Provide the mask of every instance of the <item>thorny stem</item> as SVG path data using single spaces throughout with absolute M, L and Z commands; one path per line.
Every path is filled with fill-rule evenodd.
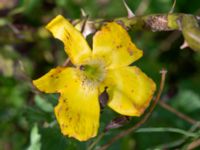
M 155 32 L 156 31 L 167 31 L 178 30 L 182 32 L 185 40 L 188 44 L 193 50 L 200 51 L 200 26 L 199 28 L 200 17 L 188 14 L 180 13 L 171 13 L 167 14 L 154 14 L 142 16 L 135 16 L 130 18 L 126 17 L 117 18 L 113 20 L 104 20 L 102 19 L 90 20 L 85 24 L 93 28 L 93 31 L 97 30 L 101 25 L 109 21 L 114 21 L 122 25 L 125 29 L 130 30 L 128 29 L 134 30 L 151 31 Z
M 162 69 L 161 72 L 162 76 L 161 77 L 160 87 L 155 99 L 155 100 L 151 106 L 148 113 L 144 116 L 142 120 L 141 120 L 136 124 L 132 127 L 126 130 L 121 132 L 121 133 L 114 137 L 104 145 L 97 150 L 105 150 L 112 144 L 119 139 L 127 135 L 139 127 L 143 124 L 145 123 L 152 113 L 158 102 L 160 98 L 164 87 L 166 75 L 167 71 L 164 69 Z M 96 142 L 95 143 L 96 145 Z

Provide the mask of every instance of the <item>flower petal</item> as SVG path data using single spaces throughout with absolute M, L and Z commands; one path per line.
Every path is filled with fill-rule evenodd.
M 54 93 L 59 92 L 59 90 L 63 88 L 69 84 L 68 82 L 75 76 L 75 72 L 76 73 L 74 68 L 72 68 L 66 67 L 68 68 L 62 67 L 58 67 L 53 69 L 52 69 L 47 73 L 38 79 L 34 80 L 33 81 L 33 85 L 39 89 L 39 90 L 44 92 L 47 93 Z
M 91 50 L 82 34 L 67 20 L 63 17 L 63 16 L 59 15 L 51 21 L 46 27 L 49 31 L 51 31 L 54 37 L 60 40 L 64 43 L 66 53 L 68 54 L 73 64 L 78 65 L 82 64 L 91 54 Z
M 101 30 L 97 32 L 93 38 L 93 57 L 96 58 L 100 58 L 104 60 L 109 67 L 109 68 L 113 68 L 130 65 L 130 64 L 138 59 L 142 56 L 143 52 L 136 47 L 132 42 L 127 32 L 123 27 L 118 24 L 114 22 L 110 23 L 109 23 L 104 26 L 103 26 Z
M 138 68 L 134 66 L 130 66 L 128 67 L 124 67 L 116 69 L 108 70 L 106 79 L 105 79 L 103 87 L 107 86 L 108 87 L 107 91 L 109 95 L 108 107 L 109 106 L 110 107 L 117 112 L 123 115 L 130 116 L 140 116 L 148 106 L 156 88 L 156 86 L 154 82 L 148 77 Z
M 99 107 L 98 96 L 98 92 L 97 88 L 93 88 L 89 87 L 85 84 L 79 80 L 70 80 L 70 85 L 65 88 L 61 90 L 61 94 L 58 105 L 55 107 L 55 111 L 56 117 L 60 126 L 61 130 L 64 135 L 68 135 L 69 137 L 73 137 L 81 141 L 84 141 L 95 136 L 96 136 L 98 129 L 99 125 L 100 105 Z

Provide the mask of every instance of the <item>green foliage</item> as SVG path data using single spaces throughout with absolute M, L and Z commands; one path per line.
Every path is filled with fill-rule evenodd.
M 41 135 L 39 133 L 37 125 L 35 124 L 31 131 L 30 138 L 30 142 L 31 140 L 30 146 L 26 149 L 29 150 L 40 150 L 41 148 Z
M 53 112 L 53 108 L 52 104 L 48 102 L 44 99 L 38 95 L 36 95 L 34 100 L 35 100 L 36 105 L 42 110 L 46 112 Z
M 63 46 L 61 42 L 52 38 L 51 36 L 44 28 L 48 21 L 58 14 L 63 14 L 65 17 L 73 19 L 81 17 L 80 9 L 83 8 L 90 18 L 99 18 L 112 19 L 116 17 L 126 16 L 126 11 L 121 0 L 21 0 L 7 0 L 0 2 L 0 68 L 0 130 L 1 134 L 0 139 L 0 150 L 19 150 L 23 149 L 32 150 L 61 150 L 78 150 L 86 149 L 95 138 L 87 142 L 80 142 L 62 135 L 55 119 L 53 108 L 57 103 L 59 95 L 54 94 L 48 95 L 39 92 L 33 88 L 31 81 L 42 75 L 52 68 L 58 65 L 62 65 L 66 58 L 66 55 L 63 50 Z M 144 72 L 155 80 L 158 85 L 160 78 L 159 72 L 163 66 L 168 70 L 166 85 L 163 95 L 163 100 L 177 110 L 196 120 L 200 120 L 200 54 L 195 52 L 188 48 L 180 51 L 180 46 L 183 42 L 183 37 L 177 32 L 161 32 L 157 33 L 141 31 L 140 32 L 130 31 L 133 40 L 140 49 L 144 50 L 144 57 L 132 65 L 138 65 Z M 174 114 L 162 108 L 158 105 L 149 120 L 144 124 L 142 128 L 131 134 L 121 139 L 111 146 L 111 150 L 155 149 L 157 147 L 160 149 L 181 149 L 189 144 L 199 137 L 199 129 L 179 118 Z M 133 11 L 139 14 L 168 13 L 172 6 L 173 1 L 161 0 L 127 0 L 127 3 Z M 178 0 L 174 11 L 199 15 L 200 0 L 187 1 L 189 0 Z M 97 147 L 105 143 L 114 136 L 138 122 L 139 118 L 133 117 L 129 123 L 121 128 L 109 131 L 100 142 L 96 145 Z M 99 132 L 102 132 L 105 126 L 114 118 L 118 115 L 106 107 L 101 116 L 101 119 Z M 142 2 L 145 7 L 141 7 Z
M 176 108 L 181 110 L 187 113 L 199 113 L 200 111 L 200 96 L 196 93 L 190 90 L 181 90 L 176 96 L 173 100 L 173 104 Z

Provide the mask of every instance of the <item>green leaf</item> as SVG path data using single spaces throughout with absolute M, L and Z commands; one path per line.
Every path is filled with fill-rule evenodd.
M 195 111 L 200 110 L 200 96 L 194 92 L 190 90 L 181 90 L 177 96 L 176 97 L 173 103 L 174 107 L 179 108 L 183 110 L 188 113 L 194 112 Z
M 31 131 L 30 139 L 31 141 L 30 146 L 26 149 L 29 150 L 40 150 L 41 148 L 41 141 L 40 141 L 41 139 L 41 135 L 39 133 L 37 124 L 35 124 Z
M 36 105 L 42 110 L 46 112 L 53 112 L 53 108 L 52 104 L 42 98 L 41 96 L 37 95 L 36 95 L 34 100 L 35 100 Z

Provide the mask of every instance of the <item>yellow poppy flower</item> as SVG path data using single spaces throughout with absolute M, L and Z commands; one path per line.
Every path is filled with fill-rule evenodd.
M 64 43 L 65 50 L 75 67 L 56 67 L 40 78 L 33 81 L 33 84 L 41 91 L 48 93 L 60 93 L 60 96 L 58 104 L 55 108 L 55 114 L 63 134 L 77 139 L 81 141 L 84 141 L 97 135 L 99 126 L 100 106 L 98 97 L 106 88 L 108 95 L 108 106 L 118 113 L 127 116 L 140 116 L 148 106 L 156 87 L 155 83 L 138 68 L 135 66 L 128 66 L 133 62 L 140 58 L 143 53 L 131 41 L 131 39 L 125 29 L 115 22 L 111 22 L 104 25 L 93 37 L 93 50 L 91 50 L 83 36 L 70 22 L 63 17 L 59 15 L 50 22 L 46 27 L 52 33 L 54 37 L 60 40 Z

